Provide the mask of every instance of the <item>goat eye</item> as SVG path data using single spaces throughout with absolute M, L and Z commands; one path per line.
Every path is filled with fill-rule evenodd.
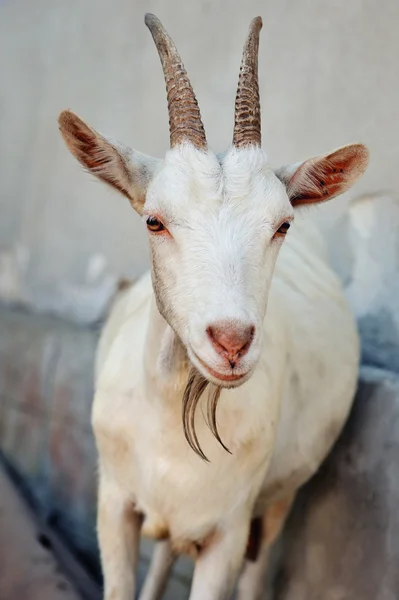
M 148 229 L 153 232 L 160 232 L 166 229 L 165 228 L 165 227 L 161 221 L 155 217 L 149 217 L 146 222 L 147 226 Z
M 276 233 L 281 235 L 285 235 L 290 227 L 290 223 L 286 222 L 284 222 L 278 229 L 276 232 Z

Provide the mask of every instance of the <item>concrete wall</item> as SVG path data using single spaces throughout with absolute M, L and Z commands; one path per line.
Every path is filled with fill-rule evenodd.
M 239 1 L 129 0 L 1 0 L 0 5 L 0 298 L 25 302 L 41 310 L 52 310 L 82 322 L 94 321 L 101 315 L 118 276 L 137 275 L 145 269 L 147 258 L 145 234 L 137 217 L 125 201 L 82 173 L 65 148 L 58 133 L 56 119 L 61 108 L 71 107 L 97 128 L 148 153 L 161 156 L 168 146 L 167 113 L 163 79 L 157 53 L 142 18 L 147 10 L 153 11 L 162 19 L 176 41 L 188 69 L 200 103 L 210 143 L 217 151 L 226 147 L 231 140 L 233 105 L 241 50 L 250 19 L 260 13 L 264 20 L 260 56 L 264 141 L 274 165 L 301 159 L 358 139 L 369 144 L 373 156 L 368 173 L 350 194 L 399 189 L 398 151 L 399 127 L 399 81 L 397 75 L 399 3 L 395 0 L 379 3 L 372 0 Z M 339 215 L 346 202 L 342 198 L 321 209 L 315 216 L 329 226 Z
M 300 492 L 287 525 L 281 549 L 281 558 L 274 582 L 273 600 L 396 600 L 399 596 L 399 573 L 397 568 L 399 557 L 399 517 L 397 508 L 399 499 L 399 484 L 397 459 L 399 451 L 399 377 L 388 371 L 364 368 L 361 374 L 357 396 L 350 418 L 338 442 L 318 473 Z

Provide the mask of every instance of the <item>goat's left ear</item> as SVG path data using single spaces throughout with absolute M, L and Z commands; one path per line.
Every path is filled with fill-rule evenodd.
M 363 144 L 351 144 L 338 149 L 326 155 L 309 159 L 302 163 L 282 168 L 276 171 L 276 175 L 286 186 L 288 195 L 294 207 L 326 201 L 341 194 L 351 187 L 366 170 L 369 160 L 369 151 Z
M 148 185 L 158 165 L 158 160 L 133 150 L 119 143 L 114 142 L 100 134 L 88 125 L 74 113 L 68 110 L 64 110 L 60 114 L 58 119 L 60 131 L 68 148 L 75 157 L 89 172 L 127 197 L 135 210 L 141 215 L 143 209 Z

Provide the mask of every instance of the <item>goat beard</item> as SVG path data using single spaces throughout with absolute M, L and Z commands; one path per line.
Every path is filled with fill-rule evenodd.
M 227 452 L 230 452 L 221 439 L 218 430 L 216 416 L 217 407 L 222 388 L 211 383 L 192 365 L 189 370 L 187 383 L 183 394 L 182 409 L 182 416 L 184 432 L 187 441 L 191 448 L 204 460 L 210 462 L 200 446 L 195 427 L 195 416 L 198 405 L 206 390 L 208 390 L 208 394 L 206 400 L 206 415 L 203 410 L 203 416 L 210 430 L 216 439 Z

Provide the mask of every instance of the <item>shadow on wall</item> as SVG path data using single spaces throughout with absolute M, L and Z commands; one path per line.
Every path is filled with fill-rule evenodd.
M 362 196 L 350 204 L 347 212 L 342 215 L 330 234 L 329 244 L 332 261 L 345 286 L 348 299 L 356 315 L 362 342 L 362 363 L 387 369 L 399 373 L 399 201 L 388 194 Z
M 399 376 L 385 371 L 365 367 L 362 372 L 358 393 L 350 419 L 337 445 L 316 476 L 301 491 L 285 531 L 275 583 L 275 600 L 334 600 L 338 599 L 393 600 L 399 596 L 399 573 L 397 568 L 399 555 L 399 514 L 397 510 L 399 497 Z

